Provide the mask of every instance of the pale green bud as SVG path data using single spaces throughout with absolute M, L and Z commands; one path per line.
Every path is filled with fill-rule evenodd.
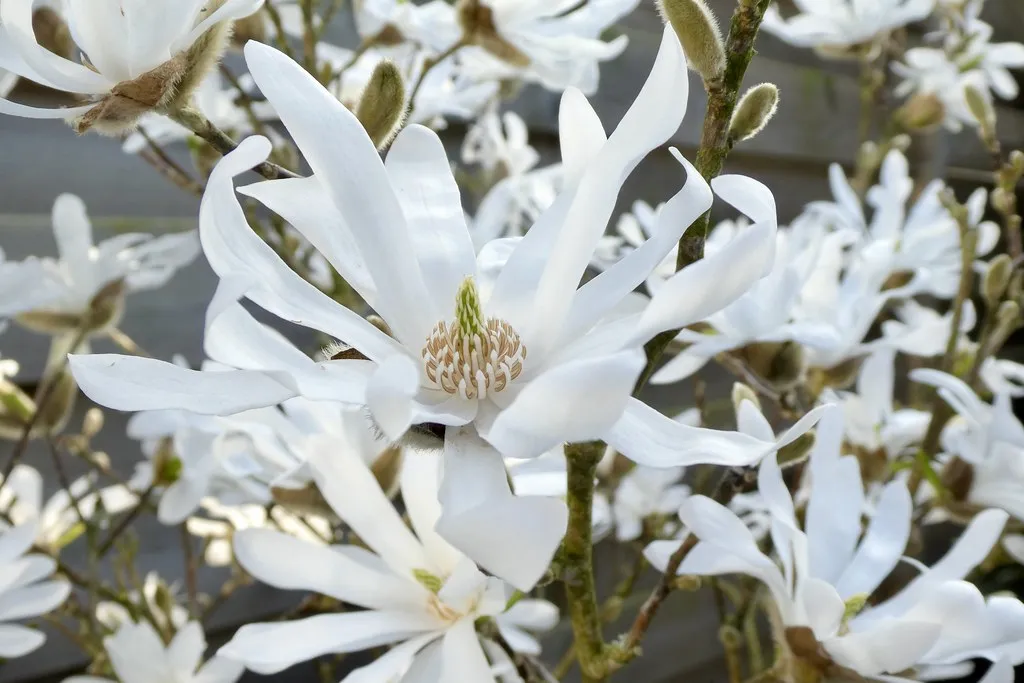
M 376 66 L 361 96 L 355 112 L 357 117 L 376 147 L 382 149 L 387 146 L 400 129 L 406 115 L 405 86 L 399 69 L 392 61 L 384 60 Z
M 779 90 L 773 83 L 762 83 L 747 90 L 739 101 L 730 124 L 729 137 L 735 142 L 751 139 L 761 132 L 776 113 L 779 100 Z
M 84 417 L 82 427 L 82 435 L 87 438 L 91 438 L 97 434 L 102 430 L 104 423 L 104 414 L 100 409 L 95 407 L 88 410 Z
M 918 93 L 909 99 L 895 114 L 896 118 L 905 129 L 917 132 L 923 132 L 932 131 L 942 124 L 945 118 L 945 106 L 939 97 L 933 93 Z
M 734 408 L 737 412 L 741 403 L 746 400 L 752 402 L 761 411 L 761 406 L 759 398 L 756 392 L 749 386 L 741 382 L 735 382 L 732 387 L 731 398 Z
M 1012 261 L 1008 254 L 1003 253 L 998 255 L 990 261 L 987 268 L 982 281 L 982 293 L 987 304 L 991 307 L 997 305 L 1007 288 L 1012 270 Z
M 664 19 L 672 28 L 679 40 L 690 65 L 702 78 L 707 83 L 720 79 L 724 73 L 726 64 L 726 56 L 722 37 L 715 17 L 703 0 L 658 0 L 658 6 Z
M 983 136 L 987 138 L 994 134 L 994 130 L 996 122 L 996 115 L 990 97 L 973 85 L 969 85 L 965 87 L 965 96 L 966 102 L 971 113 L 978 123 Z
M 990 337 L 989 342 L 992 348 L 999 348 L 1012 333 L 1018 328 L 1020 321 L 1020 305 L 1014 301 L 1003 301 L 997 310 L 995 326 Z

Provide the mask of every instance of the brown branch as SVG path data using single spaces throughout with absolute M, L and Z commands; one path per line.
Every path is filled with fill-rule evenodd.
M 227 155 L 238 147 L 237 143 L 199 111 L 191 108 L 184 108 L 170 115 L 173 120 L 187 128 L 211 145 L 218 152 L 222 155 Z M 297 174 L 283 167 L 268 161 L 264 161 L 252 169 L 269 180 L 274 180 L 284 178 L 298 178 Z

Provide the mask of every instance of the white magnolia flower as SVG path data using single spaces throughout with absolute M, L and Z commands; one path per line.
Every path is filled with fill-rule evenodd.
M 110 286 L 122 283 L 127 293 L 157 288 L 164 285 L 178 269 L 190 263 L 200 253 L 196 232 L 191 232 L 154 237 L 140 233 L 120 234 L 95 245 L 92 236 L 92 227 L 81 199 L 72 194 L 63 194 L 55 201 L 52 214 L 53 229 L 59 257 L 39 259 L 45 276 L 21 286 L 34 287 L 26 295 L 20 307 L 12 312 L 20 314 L 19 322 L 32 329 L 57 334 L 75 331 L 99 294 Z M 114 302 L 104 302 L 110 309 L 100 322 L 99 332 L 118 323 L 123 310 L 119 294 Z
M 874 351 L 863 361 L 857 379 L 856 392 L 839 392 L 838 397 L 845 419 L 845 435 L 849 443 L 870 453 L 882 451 L 891 458 L 897 456 L 908 446 L 919 443 L 923 439 L 931 418 L 931 412 L 912 409 L 896 409 L 893 403 L 895 376 L 894 369 L 895 351 L 884 347 Z
M 458 40 L 460 32 L 453 6 L 442 0 L 434 0 L 420 4 L 396 0 L 361 0 L 356 4 L 355 19 L 357 31 L 365 44 L 381 43 L 386 45 L 395 41 L 398 37 L 427 47 L 435 53 L 442 52 Z
M 986 387 L 994 394 L 1006 393 L 1015 398 L 1024 397 L 1024 365 L 1011 360 L 988 357 L 982 363 L 978 377 L 983 381 Z
M 211 2 L 203 0 L 67 0 L 65 17 L 74 40 L 83 57 L 83 63 L 74 62 L 52 53 L 37 42 L 32 25 L 34 0 L 4 0 L 0 13 L 0 67 L 47 87 L 90 97 L 97 101 L 112 93 L 119 84 L 132 81 L 156 69 L 187 50 L 202 36 L 217 24 L 250 15 L 259 8 L 263 0 L 225 0 L 211 13 Z M 54 109 L 37 108 L 0 99 L 0 112 L 24 117 L 73 119 L 82 116 L 95 107 L 97 103 Z
M 434 133 L 417 125 L 405 128 L 391 146 L 385 166 L 358 120 L 304 70 L 276 50 L 252 42 L 246 47 L 250 70 L 316 173 L 310 178 L 266 182 L 243 188 L 306 234 L 388 325 L 390 336 L 299 278 L 251 231 L 234 194 L 232 178 L 268 156 L 269 142 L 249 137 L 213 171 L 201 209 L 201 236 L 208 259 L 223 281 L 207 318 L 209 326 L 241 294 L 284 318 L 344 340 L 368 360 L 349 359 L 314 362 L 257 333 L 218 354 L 209 357 L 239 370 L 214 373 L 193 372 L 151 359 L 113 355 L 72 357 L 71 364 L 82 389 L 102 404 L 121 409 L 170 408 L 224 416 L 297 396 L 365 405 L 386 436 L 397 440 L 411 425 L 445 425 L 445 480 L 459 481 L 477 460 L 491 462 L 483 471 L 492 479 L 448 487 L 441 533 L 480 564 L 526 590 L 540 577 L 565 528 L 565 505 L 547 498 L 512 498 L 500 457 L 487 444 L 509 457 L 535 457 L 563 442 L 600 438 L 641 464 L 682 465 L 693 459 L 756 460 L 778 445 L 749 436 L 697 431 L 675 423 L 628 396 L 644 363 L 641 344 L 662 330 L 685 326 L 728 304 L 771 268 L 776 222 L 773 197 L 765 187 L 746 177 L 726 176 L 715 179 L 716 192 L 754 218 L 754 224 L 717 253 L 674 275 L 640 314 L 608 317 L 676 243 L 682 231 L 711 204 L 710 189 L 686 161 L 688 181 L 661 213 L 661 230 L 632 256 L 576 289 L 613 208 L 621 182 L 648 151 L 665 141 L 679 125 L 687 96 L 685 60 L 675 35 L 667 28 L 651 77 L 615 132 L 606 139 L 595 113 L 577 90 L 564 95 L 562 145 L 568 187 L 523 238 L 501 256 L 485 248 L 477 260 L 444 149 Z M 497 567 L 475 553 L 479 520 L 487 517 L 530 546 L 530 551 L 501 557 L 515 566 Z M 456 350 L 471 343 L 471 364 L 456 362 Z
M 894 63 L 893 71 L 903 79 L 894 92 L 900 96 L 912 93 L 923 93 L 936 95 L 945 106 L 945 125 L 955 132 L 965 125 L 976 127 L 979 123 L 967 103 L 965 88 L 972 87 L 986 98 L 994 94 L 1005 100 L 1012 100 L 1018 95 L 1019 87 L 1009 69 L 1024 67 L 1024 44 L 1012 42 L 994 44 L 990 42 L 993 31 L 991 26 L 977 18 L 974 12 L 968 12 L 964 20 L 960 22 L 957 30 L 946 34 L 945 44 L 942 48 L 918 47 L 907 50 L 901 62 Z
M 688 377 L 701 368 L 717 354 L 757 343 L 793 342 L 826 351 L 838 347 L 842 341 L 839 333 L 829 322 L 798 319 L 800 301 L 816 266 L 825 236 L 819 232 L 810 240 L 803 239 L 804 233 L 780 229 L 776 237 L 776 257 L 773 269 L 768 275 L 752 285 L 746 293 L 730 305 L 708 317 L 705 321 L 710 329 L 681 331 L 675 340 L 689 344 L 687 348 L 659 369 L 651 379 L 654 384 L 672 383 Z M 732 237 L 730 233 L 740 227 L 734 222 L 716 227 L 706 242 L 705 254 L 713 253 Z
M 936 5 L 934 0 L 794 0 L 799 13 L 788 19 L 783 19 L 776 6 L 769 6 L 762 28 L 788 43 L 800 47 L 818 48 L 829 51 L 842 50 L 882 39 L 894 30 L 927 17 Z
M 998 507 L 1024 521 L 1024 427 L 1013 412 L 1010 395 L 1006 393 L 996 394 L 993 405 L 986 403 L 963 381 L 951 375 L 936 370 L 920 369 L 909 373 L 912 380 L 937 387 L 939 395 L 957 412 L 943 430 L 941 442 L 945 451 L 958 457 L 973 468 L 966 500 L 976 505 Z
M 0 247 L 0 318 L 12 316 L 27 310 L 35 309 L 46 305 L 60 297 L 60 287 L 47 276 L 47 269 L 42 260 L 33 256 L 20 261 L 7 260 L 5 252 Z M 4 329 L 6 323 L 1 321 L 0 330 Z
M 67 489 L 60 489 L 44 503 L 42 476 L 33 468 L 19 463 L 13 469 L 7 480 L 0 485 L 0 508 L 14 526 L 35 523 L 37 531 L 36 545 L 50 550 L 57 551 L 72 541 L 84 530 L 78 513 L 90 520 L 99 505 L 110 515 L 124 511 L 135 504 L 138 496 L 120 485 L 94 490 L 95 478 L 91 476 L 84 476 L 73 481 Z
M 637 466 L 624 476 L 616 489 L 612 505 L 612 510 L 615 522 L 616 538 L 620 541 L 632 541 L 642 536 L 644 519 L 656 515 L 673 515 L 682 503 L 690 494 L 690 487 L 679 482 L 685 472 L 684 468 L 673 468 L 659 469 Z
M 911 529 L 912 502 L 904 483 L 898 479 L 887 484 L 863 535 L 861 521 L 865 500 L 856 456 L 841 456 L 842 422 L 832 420 L 830 428 L 812 454 L 810 463 L 811 493 L 803 529 L 797 521 L 792 500 L 774 456 L 763 460 L 759 475 L 759 489 L 772 511 L 771 534 L 778 561 L 762 553 L 748 527 L 731 511 L 707 497 L 695 496 L 684 502 L 679 516 L 700 541 L 681 563 L 679 574 L 712 575 L 740 572 L 757 578 L 766 585 L 778 609 L 779 619 L 791 646 L 816 647 L 835 663 L 866 677 L 897 675 L 916 667 L 960 663 L 996 647 L 1024 639 L 1024 606 L 1015 598 L 991 597 L 986 600 L 974 585 L 960 580 L 985 558 L 1000 536 L 1007 514 L 993 509 L 978 515 L 947 555 L 890 598 L 864 608 L 869 596 L 901 560 Z M 645 553 L 654 565 L 663 568 L 679 542 L 652 543 Z M 795 653 L 813 656 L 814 650 Z
M 232 87 L 225 87 L 223 79 L 219 73 L 213 72 L 202 81 L 193 94 L 192 105 L 200 111 L 217 127 L 228 132 L 235 138 L 242 137 L 251 132 L 252 125 L 245 110 L 234 102 L 239 93 Z M 149 113 L 140 118 L 139 127 L 146 136 L 160 146 L 187 139 L 193 134 L 188 129 L 166 117 L 153 113 Z M 146 148 L 148 144 L 140 131 L 127 136 L 122 149 L 128 153 L 134 154 Z
M 63 580 L 46 580 L 54 571 L 56 565 L 53 559 L 39 554 L 27 554 L 37 535 L 37 523 L 33 520 L 0 532 L 0 561 L 3 565 L 3 578 L 0 582 L 0 657 L 11 658 L 23 656 L 39 648 L 47 639 L 41 631 L 10 622 L 42 615 L 62 604 L 70 592 L 70 584 Z
M 207 645 L 200 622 L 192 621 L 179 630 L 169 644 L 165 645 L 152 625 L 147 622 L 123 624 L 115 634 L 104 639 L 104 646 L 117 681 L 124 683 L 167 681 L 178 683 L 235 683 L 243 672 L 243 666 L 222 657 L 213 657 L 205 663 L 201 662 Z M 111 679 L 87 675 L 65 678 L 63 683 L 111 683 Z
M 275 528 L 308 542 L 325 544 L 334 536 L 330 520 L 325 517 L 309 513 L 300 514 L 281 505 L 270 506 L 253 504 L 233 506 L 223 505 L 212 499 L 205 499 L 201 504 L 205 516 L 191 516 L 186 521 L 188 532 L 205 540 L 204 559 L 209 566 L 229 566 L 234 558 L 232 545 L 235 532 L 245 529 Z
M 259 580 L 283 588 L 317 592 L 365 610 L 320 615 L 295 621 L 244 625 L 219 652 L 258 673 L 273 673 L 312 658 L 331 653 L 353 652 L 384 645 L 394 645 L 388 653 L 344 678 L 348 682 L 378 680 L 414 680 L 414 672 L 439 667 L 438 680 L 457 680 L 469 683 L 488 682 L 496 679 L 474 622 L 492 617 L 506 640 L 516 650 L 537 654 L 541 646 L 522 629 L 547 630 L 557 621 L 557 610 L 548 602 L 525 599 L 508 609 L 512 589 L 497 578 L 484 576 L 474 563 L 445 542 L 433 529 L 441 513 L 438 497 L 440 484 L 439 459 L 429 454 L 413 454 L 404 461 L 400 479 L 402 497 L 413 529 L 408 528 L 354 448 L 337 450 L 327 443 L 316 449 L 310 463 L 321 491 L 338 516 L 366 546 L 324 546 L 269 529 L 241 530 L 235 536 L 235 555 L 244 568 Z M 504 543 L 521 547 L 521 540 L 497 536 L 484 519 L 479 529 L 496 552 Z
M 629 40 L 623 34 L 606 43 L 600 38 L 603 33 L 636 8 L 639 0 L 596 0 L 582 4 L 571 2 L 550 3 L 524 2 L 517 0 L 471 0 L 462 4 L 460 18 L 468 34 L 481 33 L 487 37 L 481 43 L 487 50 L 468 48 L 460 51 L 464 58 L 476 62 L 473 68 L 481 79 L 502 78 L 514 75 L 552 90 L 561 91 L 571 86 L 589 95 L 597 90 L 599 75 L 599 62 L 610 60 L 621 54 Z
M 563 183 L 563 172 L 560 164 L 534 169 L 540 157 L 537 151 L 528 143 L 528 131 L 525 123 L 515 112 L 505 112 L 499 116 L 496 107 L 492 105 L 467 132 L 462 149 L 463 163 L 479 165 L 489 177 L 498 179 L 480 202 L 471 226 L 472 239 L 477 250 L 495 238 L 521 236 L 554 202 Z
M 175 600 L 166 612 L 161 592 L 166 589 L 173 598 L 178 589 L 176 584 L 167 585 L 156 572 L 148 572 L 144 578 L 141 591 L 129 591 L 126 597 L 134 604 L 140 605 L 144 603 L 147 615 L 153 618 L 162 632 L 177 632 L 185 627 L 189 620 L 188 610 Z M 96 618 L 101 624 L 112 632 L 117 632 L 124 624 L 133 624 L 134 620 L 128 610 L 120 603 L 109 601 L 101 601 L 96 604 Z
M 890 347 L 904 354 L 926 358 L 940 355 L 944 353 L 952 330 L 953 312 L 949 311 L 943 314 L 912 299 L 908 299 L 895 309 L 896 318 L 883 321 L 881 325 L 882 336 L 877 345 Z M 972 302 L 967 300 L 962 310 L 960 326 L 960 347 L 964 348 L 971 343 L 966 334 L 976 325 L 976 312 Z

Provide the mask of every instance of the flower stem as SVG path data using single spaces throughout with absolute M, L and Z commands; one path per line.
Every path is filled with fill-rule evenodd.
M 580 665 L 583 683 L 599 683 L 606 680 L 608 675 L 600 614 L 597 601 L 593 562 L 592 511 L 597 466 L 604 452 L 604 444 L 600 442 L 568 444 L 565 448 L 568 469 L 567 478 L 567 501 L 569 509 L 569 521 L 562 552 L 566 568 L 564 582 L 574 636 L 576 656 Z
M 746 71 L 754 55 L 754 43 L 770 0 L 741 0 L 733 15 L 726 45 L 727 62 L 724 74 L 720 80 L 707 83 L 708 97 L 700 144 L 695 165 L 703 177 L 709 181 L 721 173 L 725 160 L 734 145 L 728 133 Z M 704 214 L 684 233 L 679 242 L 676 267 L 677 271 L 703 258 L 704 247 L 710 223 L 711 210 Z M 645 344 L 647 362 L 634 391 L 639 391 L 649 379 L 658 360 L 679 331 L 666 331 Z
M 185 127 L 207 142 L 221 155 L 225 155 L 235 150 L 239 145 L 200 112 L 192 107 L 186 107 L 168 114 L 174 121 Z M 270 180 L 285 178 L 295 178 L 300 177 L 291 171 L 268 161 L 259 164 L 253 170 Z

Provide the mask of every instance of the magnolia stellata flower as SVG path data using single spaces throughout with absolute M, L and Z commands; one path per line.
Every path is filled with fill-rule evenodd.
M 148 681 L 174 681 L 178 683 L 233 683 L 243 674 L 243 667 L 235 662 L 221 657 L 214 657 L 203 664 L 202 660 L 206 645 L 202 627 L 199 622 L 191 621 L 178 630 L 169 644 L 165 645 L 160 636 L 150 622 L 124 623 L 114 635 L 104 638 L 104 646 L 116 680 L 125 683 Z M 112 683 L 110 679 L 88 675 L 65 678 L 63 683 Z
M 484 173 L 484 178 L 493 184 L 481 201 L 472 223 L 471 231 L 474 244 L 478 250 L 495 238 L 521 236 L 555 200 L 562 183 L 562 165 L 556 164 L 540 169 L 534 169 L 539 160 L 539 153 L 528 143 L 528 131 L 525 123 L 515 112 L 504 112 L 499 116 L 496 106 L 492 105 L 467 132 L 462 149 L 462 159 L 465 164 L 477 164 Z
M 837 402 L 842 408 L 845 419 L 846 438 L 851 445 L 862 448 L 869 453 L 882 452 L 889 457 L 896 457 L 908 446 L 919 443 L 923 439 L 931 418 L 931 412 L 912 409 L 896 409 L 893 403 L 893 393 L 895 381 L 894 365 L 895 351 L 883 347 L 872 352 L 862 363 L 857 379 L 856 392 L 839 392 Z
M 1010 395 L 1006 393 L 996 394 L 993 404 L 986 403 L 963 381 L 951 375 L 936 370 L 920 369 L 909 373 L 912 380 L 937 387 L 938 393 L 956 412 L 956 416 L 944 428 L 941 441 L 946 452 L 959 458 L 971 467 L 969 486 L 963 498 L 966 502 L 982 507 L 991 506 L 1001 508 L 1019 519 L 1024 519 L 1024 469 L 1021 464 L 1024 453 L 1024 427 L 1013 412 Z
M 259 673 L 272 673 L 323 654 L 350 652 L 391 644 L 392 650 L 368 665 L 349 674 L 348 681 L 396 680 L 403 674 L 436 665 L 441 673 L 438 680 L 491 681 L 495 679 L 474 623 L 491 618 L 514 649 L 539 653 L 539 645 L 521 629 L 546 630 L 557 621 L 557 610 L 546 601 L 525 599 L 509 609 L 510 588 L 499 579 L 483 575 L 474 563 L 445 542 L 433 529 L 441 511 L 437 496 L 440 484 L 439 459 L 419 453 L 404 460 L 400 484 L 403 500 L 413 529 L 407 527 L 398 511 L 392 506 L 357 452 L 324 444 L 311 455 L 311 467 L 323 494 L 340 519 L 359 537 L 366 547 L 317 545 L 271 529 L 244 529 L 235 534 L 235 557 L 254 577 L 277 587 L 317 592 L 365 610 L 321 615 L 294 621 L 244 625 L 220 652 Z M 520 545 L 516 540 L 497 536 L 481 527 L 496 552 L 505 544 Z
M 1012 100 L 1018 95 L 1019 87 L 1009 69 L 1024 67 L 1024 45 L 1018 42 L 990 43 L 994 28 L 969 12 L 956 31 L 948 32 L 943 48 L 918 47 L 907 50 L 902 61 L 893 64 L 893 71 L 904 80 L 895 89 L 895 94 L 925 93 L 937 96 L 945 108 L 945 125 L 956 132 L 965 124 L 973 127 L 979 124 L 967 101 L 965 91 L 969 86 L 987 98 L 993 93 L 1003 99 Z
M 355 117 L 295 63 L 271 48 L 254 43 L 246 47 L 250 70 L 313 168 L 313 177 L 263 183 L 243 188 L 304 233 L 386 323 L 390 336 L 300 279 L 251 231 L 233 193 L 232 178 L 268 155 L 268 141 L 251 137 L 214 169 L 201 209 L 201 237 L 207 257 L 223 280 L 206 319 L 210 325 L 241 294 L 281 317 L 325 332 L 354 348 L 319 364 L 292 351 L 273 353 L 259 332 L 243 344 L 251 355 L 227 349 L 211 357 L 239 369 L 235 372 L 197 373 L 149 359 L 120 356 L 73 356 L 71 365 L 85 391 L 102 404 L 123 409 L 174 408 L 225 415 L 299 396 L 365 405 L 386 436 L 397 440 L 413 425 L 445 425 L 446 479 L 462 480 L 459 469 L 480 459 L 494 464 L 473 472 L 493 479 L 446 487 L 441 532 L 479 563 L 525 590 L 539 578 L 564 529 L 565 507 L 559 500 L 511 498 L 501 460 L 486 444 L 511 457 L 535 457 L 563 442 L 606 437 L 625 456 L 667 466 L 723 447 L 729 451 L 711 457 L 756 460 L 777 444 L 745 436 L 738 444 L 714 431 L 711 445 L 696 440 L 680 453 L 676 423 L 628 397 L 644 362 L 641 344 L 661 330 L 684 326 L 730 303 L 771 267 L 776 222 L 773 197 L 763 185 L 744 177 L 724 176 L 714 182 L 719 195 L 753 216 L 755 223 L 717 253 L 673 276 L 640 314 L 607 318 L 676 243 L 683 229 L 711 204 L 710 189 L 686 161 L 688 183 L 663 209 L 658 233 L 633 255 L 576 290 L 624 179 L 644 154 L 670 137 L 681 120 L 687 95 L 685 61 L 674 34 L 666 31 L 651 77 L 616 131 L 607 140 L 594 112 L 577 90 L 566 91 L 562 113 L 567 188 L 522 239 L 501 256 L 485 248 L 477 259 L 443 146 L 433 132 L 418 126 L 405 127 L 391 146 L 385 165 Z M 498 569 L 470 550 L 485 516 L 543 552 L 522 552 L 515 567 Z M 669 440 L 663 449 L 648 446 L 663 437 Z
M 942 314 L 909 298 L 895 309 L 896 318 L 883 321 L 881 325 L 882 336 L 877 345 L 890 347 L 904 354 L 922 357 L 934 357 L 944 353 L 952 330 L 953 311 Z M 977 320 L 976 311 L 972 302 L 967 300 L 962 308 L 960 324 L 960 345 L 966 347 L 970 342 L 966 334 L 975 327 Z
M 479 48 L 474 55 L 471 50 L 462 50 L 471 55 L 465 58 L 479 62 L 476 68 L 481 76 L 489 72 L 498 79 L 512 74 L 556 91 L 571 87 L 578 88 L 586 94 L 592 94 L 597 88 L 599 74 L 598 63 L 615 58 L 625 49 L 628 37 L 621 35 L 608 42 L 601 40 L 601 34 L 638 5 L 637 0 L 598 0 L 580 5 L 576 3 L 526 3 L 515 0 L 462 0 L 456 9 L 464 40 Z
M 934 8 L 935 0 L 872 0 L 868 2 L 857 0 L 794 0 L 799 13 L 788 19 L 783 19 L 776 6 L 770 6 L 765 14 L 763 28 L 788 43 L 800 47 L 813 47 L 829 52 L 842 51 L 883 38 L 895 29 L 926 18 Z
M 679 514 L 686 527 L 700 539 L 678 568 L 681 574 L 712 575 L 740 572 L 762 580 L 777 606 L 786 641 L 795 655 L 813 658 L 816 662 L 869 677 L 898 674 L 918 666 L 960 663 L 1003 644 L 1017 642 L 1024 636 L 1024 605 L 1014 598 L 992 597 L 986 600 L 974 585 L 960 580 L 985 558 L 999 537 L 1006 520 L 1005 513 L 992 509 L 977 516 L 947 555 L 887 600 L 872 605 L 868 598 L 901 560 L 911 530 L 912 503 L 904 482 L 895 480 L 886 485 L 862 537 L 861 521 L 864 499 L 859 464 L 855 456 L 840 456 L 842 420 L 831 420 L 819 426 L 818 437 L 810 462 L 811 491 L 803 527 L 797 521 L 792 500 L 774 455 L 761 463 L 758 487 L 772 514 L 771 533 L 778 563 L 759 549 L 752 533 L 733 512 L 708 498 L 696 495 L 684 503 Z M 654 565 L 663 567 L 679 542 L 652 543 L 645 552 Z
M 690 494 L 689 486 L 679 483 L 685 468 L 675 468 L 657 469 L 639 466 L 633 469 L 624 476 L 615 491 L 612 507 L 615 522 L 616 538 L 620 541 L 634 540 L 642 536 L 644 519 L 656 515 L 668 516 L 674 514 L 682 503 Z
M 118 324 L 123 311 L 123 293 L 162 287 L 178 269 L 190 263 L 199 253 L 198 237 L 192 232 L 155 237 L 140 233 L 121 234 L 94 245 L 91 226 L 84 203 L 75 195 L 63 194 L 55 201 L 52 214 L 53 228 L 59 259 L 44 258 L 39 261 L 44 272 L 44 277 L 25 285 L 35 287 L 38 291 L 28 293 L 17 311 L 19 323 L 31 329 L 55 335 L 71 335 L 85 329 L 97 335 Z
M 250 133 L 252 124 L 245 110 L 235 103 L 236 92 L 233 88 L 225 87 L 221 75 L 213 71 L 198 85 L 193 95 L 192 104 L 200 111 L 217 127 L 239 137 Z M 141 117 L 139 121 L 140 132 L 136 132 L 128 136 L 123 145 L 124 152 L 137 153 L 147 147 L 147 137 L 159 146 L 187 139 L 192 133 L 183 126 L 159 114 L 149 113 Z
M 46 580 L 54 571 L 56 565 L 53 559 L 39 554 L 26 554 L 37 535 L 37 522 L 32 520 L 0 532 L 0 560 L 3 564 L 4 579 L 0 584 L 0 657 L 9 658 L 20 657 L 40 647 L 46 639 L 42 632 L 10 622 L 16 620 L 39 616 L 48 612 L 63 603 L 70 592 L 70 584 L 62 580 Z
M 60 296 L 60 288 L 47 275 L 43 261 L 34 256 L 21 261 L 11 261 L 6 259 L 6 254 L 0 248 L 0 318 L 15 315 L 21 312 L 46 305 Z
M 125 597 L 132 603 L 142 605 L 145 613 L 156 621 L 156 626 L 162 632 L 177 632 L 185 627 L 189 620 L 188 610 L 174 599 L 178 586 L 166 584 L 156 572 L 148 572 L 143 580 L 141 591 L 129 591 Z M 135 621 L 129 612 L 121 603 L 110 601 L 100 601 L 96 606 L 96 618 L 101 624 L 112 632 L 117 632 L 124 624 L 131 624 Z
M 55 552 L 71 542 L 84 531 L 79 514 L 91 519 L 100 505 L 109 514 L 116 514 L 132 506 L 138 498 L 135 494 L 120 485 L 94 490 L 95 480 L 94 476 L 85 476 L 72 481 L 67 489 L 60 489 L 44 502 L 42 476 L 34 468 L 18 463 L 0 488 L 0 508 L 13 526 L 34 523 L 37 530 L 36 545 Z
M 423 45 L 436 53 L 442 52 L 459 39 L 459 29 L 454 8 L 449 4 L 441 0 L 417 4 L 395 0 L 366 0 L 360 2 L 355 11 L 355 21 L 357 30 L 364 44 L 387 48 L 392 45 L 408 41 Z
M 186 98 L 217 59 L 226 42 L 232 20 L 254 13 L 263 0 L 68 0 L 64 14 L 75 41 L 84 58 L 81 64 L 52 53 L 37 42 L 32 23 L 33 0 L 5 0 L 0 11 L 0 67 L 45 86 L 91 98 L 90 104 L 54 109 L 37 108 L 0 99 L 0 113 L 33 118 L 57 118 L 73 121 L 79 133 L 97 125 L 102 130 L 119 131 L 134 124 L 143 113 L 167 107 L 180 98 Z

